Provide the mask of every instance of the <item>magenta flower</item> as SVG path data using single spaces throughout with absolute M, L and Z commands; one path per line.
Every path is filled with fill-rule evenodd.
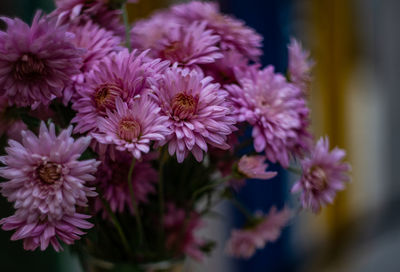
M 233 50 L 252 60 L 257 60 L 262 54 L 261 48 L 263 37 L 257 33 L 252 29 L 244 24 L 244 22 L 230 16 L 224 15 L 220 13 L 218 5 L 214 3 L 195 1 L 190 1 L 192 2 L 177 5 L 172 8 L 171 14 L 178 19 L 183 20 L 188 24 L 192 23 L 194 21 L 205 21 L 207 24 L 207 28 L 212 30 L 221 37 L 220 46 L 222 50 Z
M 77 124 L 74 131 L 81 133 L 96 131 L 98 126 L 97 122 L 99 117 L 107 117 L 107 110 L 111 111 L 115 110 L 115 99 L 119 97 L 126 102 L 150 88 L 150 82 L 156 81 L 161 77 L 161 73 L 169 63 L 158 60 L 150 60 L 146 57 L 147 51 L 137 55 L 136 51 L 129 53 L 127 49 L 123 51 L 109 55 L 102 60 L 94 69 L 85 75 L 85 83 L 79 90 L 79 94 L 80 98 L 73 104 L 73 109 L 77 111 L 76 117 L 71 121 Z
M 131 154 L 126 152 L 117 152 L 114 160 L 108 157 L 103 160 L 96 175 L 97 176 L 98 188 L 101 190 L 104 197 L 108 202 L 112 211 L 122 213 L 127 207 L 132 214 L 134 213 L 131 196 L 128 183 L 128 173 L 132 159 Z M 143 160 L 135 163 L 131 181 L 136 200 L 140 203 L 147 203 L 149 194 L 155 193 L 154 185 L 158 179 L 157 171 L 152 167 L 150 162 L 145 157 Z M 103 209 L 102 202 L 98 199 L 96 199 L 96 210 L 98 211 Z
M 251 66 L 246 74 L 239 78 L 240 86 L 236 85 L 225 86 L 229 92 L 237 110 L 236 114 L 239 122 L 248 121 L 253 127 L 252 135 L 254 140 L 254 147 L 257 152 L 265 151 L 267 158 L 273 162 L 279 162 L 286 168 L 289 164 L 291 153 L 296 154 L 302 154 L 303 151 L 308 149 L 310 139 L 310 135 L 307 131 L 309 110 L 299 88 L 292 84 L 288 83 L 282 75 L 274 73 L 274 68 L 270 66 L 258 71 L 256 66 Z
M 166 245 L 167 249 L 174 251 L 174 253 L 179 254 L 185 254 L 199 261 L 201 261 L 204 257 L 204 255 L 200 248 L 205 244 L 203 240 L 196 237 L 195 232 L 204 225 L 199 215 L 195 213 L 188 215 L 185 213 L 184 209 L 176 207 L 173 203 L 167 203 L 167 210 L 164 216 L 164 224 L 166 231 Z M 188 216 L 191 218 L 187 221 Z
M 131 152 L 136 159 L 140 159 L 143 153 L 148 153 L 150 150 L 151 141 L 163 141 L 170 132 L 167 126 L 168 117 L 159 114 L 160 108 L 150 99 L 148 95 L 144 94 L 140 98 L 136 99 L 129 105 L 118 96 L 115 103 L 116 109 L 114 112 L 107 110 L 107 117 L 100 117 L 98 120 L 99 133 L 91 133 L 99 143 L 106 144 L 113 144 L 117 150 Z
M 121 16 L 122 14 L 120 9 L 115 9 L 110 5 L 111 1 L 97 0 L 55 0 L 56 9 L 50 15 L 54 17 L 57 17 L 60 24 L 66 24 L 85 25 L 88 21 L 92 21 L 104 28 L 115 33 L 117 36 L 123 36 L 124 32 L 124 26 L 122 25 Z
M 313 61 L 309 59 L 309 52 L 303 50 L 302 46 L 296 39 L 292 38 L 290 43 L 288 46 L 289 57 L 288 70 L 290 80 L 295 84 L 300 87 L 303 92 L 306 92 L 311 81 L 311 77 L 310 73 L 314 63 Z
M 162 27 L 166 30 L 155 43 L 151 45 L 151 52 L 153 56 L 179 63 L 180 65 L 189 66 L 194 64 L 211 63 L 218 59 L 222 58 L 223 56 L 220 52 L 220 50 L 217 46 L 220 40 L 220 36 L 213 34 L 213 30 L 206 29 L 206 22 L 195 21 L 189 25 L 176 25 L 173 27 Z M 147 32 L 147 35 L 154 35 L 152 30 L 151 32 Z
M 248 178 L 261 179 L 270 179 L 276 176 L 278 172 L 267 172 L 266 169 L 268 166 L 268 164 L 264 162 L 266 161 L 266 157 L 264 156 L 248 156 L 244 155 L 239 161 L 238 166 L 238 171 L 243 175 Z
M 288 222 L 291 217 L 291 211 L 285 207 L 282 211 L 277 211 L 276 207 L 272 207 L 267 215 L 260 213 L 261 212 L 256 213 L 254 223 L 243 229 L 236 229 L 232 231 L 231 236 L 226 245 L 226 250 L 229 255 L 239 258 L 245 258 L 247 259 L 254 255 L 256 250 L 264 248 L 268 242 L 275 242 L 279 237 L 283 228 Z
M 203 160 L 203 151 L 207 152 L 208 149 L 207 144 L 223 149 L 228 149 L 227 137 L 235 129 L 234 125 L 235 121 L 231 114 L 231 110 L 226 101 L 227 93 L 220 89 L 220 85 L 211 83 L 212 77 L 205 77 L 196 70 L 181 69 L 174 66 L 166 71 L 158 86 L 153 86 L 154 97 L 161 108 L 161 114 L 169 118 L 167 124 L 173 133 L 160 143 L 160 146 L 168 142 L 168 149 L 171 156 L 176 153 L 178 162 L 182 162 L 189 152 L 193 154 L 197 161 Z
M 63 89 L 71 83 L 71 77 L 79 73 L 79 69 L 82 63 L 81 57 L 82 51 L 76 48 L 73 44 L 73 35 L 67 32 L 65 27 L 57 27 L 55 21 L 42 16 L 39 11 L 34 18 L 31 27 L 19 19 L 0 18 L 7 24 L 7 30 L 4 32 L 0 31 L 0 77 L 1 95 L 5 94 L 9 98 L 9 103 L 20 107 L 33 105 L 34 106 L 40 103 L 47 104 L 55 97 L 61 97 Z
M 85 88 L 82 85 L 86 83 L 86 77 L 88 72 L 96 66 L 99 62 L 112 53 L 120 51 L 124 48 L 120 45 L 122 41 L 120 37 L 114 35 L 114 33 L 106 30 L 93 23 L 92 21 L 88 21 L 84 26 L 78 26 L 72 25 L 69 27 L 69 31 L 75 34 L 75 38 L 73 39 L 73 43 L 77 48 L 81 48 L 85 50 L 83 57 L 83 62 L 80 68 L 81 73 L 77 75 L 73 76 L 74 84 L 65 90 L 64 95 L 64 99 L 65 103 L 71 100 L 74 102 L 79 98 L 77 91 L 81 88 Z
M 315 213 L 319 212 L 322 206 L 333 202 L 334 199 L 337 192 L 345 188 L 345 183 L 349 181 L 349 177 L 348 175 L 351 168 L 349 164 L 342 161 L 345 156 L 345 151 L 338 148 L 329 151 L 329 138 L 321 138 L 318 141 L 314 149 L 309 156 L 300 161 L 303 173 L 300 180 L 296 182 L 292 189 L 292 192 L 297 192 L 301 191 L 301 196 L 300 198 L 303 208 L 309 208 Z
M 93 181 L 98 163 L 94 159 L 82 161 L 78 160 L 82 153 L 88 146 L 90 141 L 89 136 L 74 140 L 71 136 L 72 126 L 61 132 L 57 137 L 53 123 L 47 128 L 43 121 L 40 126 L 40 131 L 38 137 L 30 131 L 22 131 L 22 144 L 11 139 L 6 149 L 7 155 L 0 158 L 5 167 L 0 167 L 0 175 L 9 180 L 0 184 L 1 192 L 10 202 L 14 202 L 15 214 L 0 221 L 4 230 L 17 229 L 11 239 L 16 240 L 23 239 L 25 249 L 33 250 L 40 246 L 41 251 L 46 249 L 50 243 L 56 251 L 62 250 L 58 240 L 70 244 L 79 239 L 79 235 L 85 234 L 79 229 L 89 229 L 92 225 L 84 220 L 90 217 L 76 212 L 77 207 L 87 207 L 88 197 L 96 196 L 95 188 L 87 187 L 85 183 Z

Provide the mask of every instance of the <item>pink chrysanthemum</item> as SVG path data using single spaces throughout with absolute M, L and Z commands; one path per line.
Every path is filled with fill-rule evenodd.
M 196 237 L 195 234 L 196 230 L 197 230 L 203 226 L 203 224 L 199 215 L 195 213 L 188 215 L 185 213 L 184 209 L 178 208 L 172 203 L 167 203 L 167 210 L 164 216 L 164 224 L 166 231 L 167 235 L 166 240 L 166 247 L 170 250 L 174 251 L 174 253 L 179 255 L 184 254 L 189 256 L 199 261 L 203 259 L 204 255 L 200 248 L 205 244 L 203 240 Z M 187 220 L 187 216 L 191 216 L 189 220 Z
M 153 56 L 179 63 L 179 65 L 186 66 L 197 64 L 211 63 L 218 59 L 223 57 L 217 45 L 221 39 L 218 35 L 214 35 L 212 30 L 206 29 L 206 22 L 202 22 L 196 21 L 187 26 L 188 25 L 177 25 L 174 27 L 162 27 L 166 30 L 154 44 L 151 44 L 151 52 Z M 147 32 L 147 35 L 155 35 L 151 32 Z
M 132 214 L 134 213 L 131 196 L 128 183 L 128 174 L 132 158 L 131 154 L 124 152 L 118 152 L 113 160 L 108 157 L 103 160 L 96 175 L 97 177 L 98 187 L 103 193 L 104 198 L 109 204 L 112 211 L 122 213 L 127 207 Z M 154 184 L 157 182 L 158 178 L 157 172 L 151 165 L 149 161 L 143 160 L 135 163 L 131 181 L 133 186 L 133 189 L 136 200 L 140 203 L 148 203 L 148 195 L 155 192 Z M 100 200 L 96 198 L 96 211 L 102 210 L 103 206 Z
M 267 157 L 263 156 L 248 156 L 244 155 L 239 161 L 238 166 L 238 171 L 243 175 L 248 178 L 261 179 L 270 179 L 276 176 L 278 172 L 265 171 L 269 164 L 265 163 Z
M 262 213 L 256 213 L 255 218 L 255 223 L 249 227 L 244 229 L 234 230 L 232 231 L 231 236 L 226 245 L 226 250 L 229 255 L 239 258 L 245 258 L 247 259 L 254 255 L 254 254 L 257 249 L 261 249 L 265 247 L 266 243 L 276 241 L 279 237 L 283 228 L 288 222 L 291 217 L 291 211 L 285 207 L 282 211 L 277 211 L 276 207 L 272 207 L 267 215 L 263 215 Z
M 124 32 L 124 27 L 121 20 L 121 16 L 122 14 L 120 9 L 116 9 L 110 5 L 112 1 L 96 0 L 55 0 L 56 8 L 51 15 L 58 18 L 58 22 L 61 24 L 67 24 L 84 25 L 87 21 L 92 21 L 104 28 L 113 32 L 119 36 L 123 36 Z
M 140 159 L 143 153 L 148 153 L 150 150 L 151 141 L 161 141 L 165 140 L 166 135 L 170 134 L 167 124 L 168 117 L 159 114 L 160 108 L 151 100 L 147 94 L 143 94 L 140 98 L 136 99 L 128 105 L 127 103 L 122 101 L 121 97 L 117 97 L 115 102 L 116 110 L 113 112 L 107 110 L 107 117 L 102 117 L 98 119 L 99 133 L 91 133 L 99 143 L 106 144 L 113 144 L 117 150 L 131 152 L 136 159 Z
M 71 77 L 79 73 L 79 69 L 82 63 L 81 57 L 82 51 L 76 48 L 73 44 L 73 35 L 67 32 L 65 27 L 57 27 L 54 21 L 42 16 L 39 11 L 34 18 L 31 27 L 19 19 L 0 18 L 7 24 L 6 32 L 0 32 L 0 95 L 5 94 L 8 98 L 10 103 L 19 106 L 29 106 L 41 103 L 47 104 L 53 98 L 62 96 L 63 89 L 71 83 Z
M 203 160 L 203 151 L 207 152 L 208 149 L 207 144 L 223 149 L 228 149 L 227 137 L 235 129 L 234 125 L 235 121 L 231 114 L 231 110 L 226 101 L 227 93 L 220 89 L 220 85 L 211 83 L 212 77 L 204 77 L 198 70 L 181 69 L 174 66 L 166 71 L 158 86 L 153 86 L 154 95 L 161 109 L 161 114 L 168 117 L 168 121 L 166 125 L 170 127 L 173 133 L 169 136 L 161 144 L 169 143 L 168 149 L 170 155 L 176 154 L 178 162 L 182 162 L 189 152 L 193 154 L 197 161 Z
M 161 76 L 161 72 L 168 66 L 168 62 L 160 62 L 160 60 L 147 60 L 147 51 L 137 55 L 136 51 L 129 53 L 127 49 L 117 53 L 113 53 L 96 65 L 98 67 L 85 75 L 85 84 L 79 90 L 80 97 L 72 106 L 77 112 L 76 117 L 71 121 L 77 124 L 74 131 L 81 133 L 96 131 L 98 126 L 97 122 L 99 117 L 107 117 L 106 110 L 115 111 L 115 100 L 118 96 L 124 101 L 128 102 L 137 95 L 143 93 L 146 89 L 150 88 L 150 81 L 157 81 Z
M 309 110 L 299 88 L 292 84 L 288 83 L 282 75 L 274 73 L 274 68 L 270 66 L 258 71 L 256 66 L 252 66 L 246 75 L 239 79 L 240 85 L 230 85 L 226 87 L 229 92 L 237 110 L 237 117 L 239 122 L 248 121 L 253 127 L 252 135 L 254 139 L 254 147 L 257 152 L 264 151 L 270 161 L 281 163 L 284 167 L 288 167 L 291 154 L 299 154 L 308 149 L 310 139 L 310 135 L 307 131 Z
M 85 25 L 81 26 L 71 25 L 68 30 L 76 35 L 73 42 L 76 47 L 84 49 L 83 62 L 80 68 L 81 73 L 73 77 L 74 84 L 65 90 L 64 95 L 64 101 L 67 102 L 71 100 L 71 98 L 74 103 L 78 97 L 77 89 L 83 88 L 82 84 L 86 82 L 85 78 L 90 70 L 98 63 L 113 52 L 117 52 L 122 50 L 121 42 L 122 42 L 120 37 L 114 35 L 113 32 L 105 30 L 92 22 L 93 21 L 88 21 Z
M 2 193 L 10 202 L 14 202 L 16 211 L 13 216 L 2 219 L 0 223 L 5 230 L 16 230 L 11 240 L 24 239 L 24 247 L 28 250 L 33 250 L 40 246 L 42 251 L 51 243 L 56 251 L 61 250 L 58 240 L 71 244 L 83 234 L 80 228 L 87 229 L 93 226 L 84 220 L 90 217 L 76 212 L 76 207 L 87 207 L 88 197 L 96 196 L 95 188 L 87 187 L 86 183 L 96 179 L 93 175 L 99 163 L 92 159 L 83 161 L 78 160 L 82 153 L 89 146 L 90 138 L 86 137 L 75 140 L 71 137 L 72 126 L 61 132 L 57 137 L 53 123 L 47 128 L 43 121 L 40 126 L 40 131 L 38 137 L 29 131 L 22 131 L 22 144 L 13 140 L 9 140 L 9 145 L 6 149 L 7 155 L 0 158 L 5 167 L 0 168 L 0 175 L 9 181 L 0 184 Z
M 216 81 L 222 85 L 229 84 L 235 84 L 239 81 L 236 76 L 240 70 L 243 74 L 247 70 L 248 66 L 248 60 L 240 54 L 235 51 L 230 50 L 223 52 L 223 58 L 217 60 L 213 63 L 201 65 L 200 66 L 206 75 L 213 77 Z
M 162 10 L 155 13 L 150 18 L 146 19 L 139 20 L 135 22 L 131 30 L 131 41 L 132 47 L 142 50 L 146 50 L 151 48 L 161 40 L 165 34 L 169 32 L 172 29 L 177 28 L 182 25 L 179 20 L 177 20 L 173 17 L 166 11 Z
M 300 180 L 296 182 L 292 189 L 292 192 L 297 192 L 301 191 L 301 196 L 300 198 L 302 206 L 311 210 L 316 213 L 320 211 L 321 207 L 329 203 L 332 203 L 337 192 L 344 189 L 345 185 L 349 180 L 348 172 L 352 169 L 349 164 L 342 161 L 345 156 L 345 151 L 338 148 L 329 151 L 329 142 L 328 138 L 321 138 L 317 143 L 314 150 L 311 152 L 310 156 L 302 160 L 301 163 L 303 173 Z
M 193 1 L 189 3 L 179 4 L 173 7 L 171 12 L 176 18 L 185 20 L 187 24 L 196 21 L 207 21 L 207 28 L 212 30 L 221 37 L 221 41 L 220 45 L 222 50 L 234 50 L 252 60 L 256 60 L 263 54 L 261 49 L 263 37 L 257 33 L 252 29 L 244 24 L 244 22 L 230 16 L 224 15 L 220 13 L 218 5 L 214 3 L 197 1 Z
M 98 62 L 111 53 L 121 51 L 123 47 L 121 45 L 122 41 L 120 37 L 114 35 L 112 32 L 100 27 L 92 22 L 93 21 L 88 21 L 85 25 L 81 26 L 70 26 L 69 31 L 75 34 L 73 42 L 76 47 L 85 49 L 85 53 L 83 56 L 83 64 L 81 67 L 81 72 L 87 72 L 91 70 L 94 66 Z
M 309 59 L 310 55 L 308 51 L 304 51 L 300 43 L 296 39 L 292 38 L 290 43 L 288 46 L 289 59 L 288 68 L 289 77 L 291 81 L 295 84 L 300 87 L 303 92 L 306 92 L 310 83 L 311 79 L 310 73 L 314 63 L 313 61 Z

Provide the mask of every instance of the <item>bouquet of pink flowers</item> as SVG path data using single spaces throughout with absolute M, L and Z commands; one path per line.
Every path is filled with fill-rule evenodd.
M 196 237 L 196 230 L 202 226 L 202 218 L 221 200 L 231 201 L 248 219 L 242 229 L 233 230 L 226 247 L 227 254 L 247 258 L 267 243 L 275 241 L 294 214 L 287 206 L 279 210 L 274 207 L 266 214 L 249 212 L 234 197 L 248 179 L 271 179 L 278 174 L 267 170 L 266 160 L 290 169 L 299 164 L 299 178 L 292 188 L 302 208 L 317 212 L 326 204 L 333 202 L 336 192 L 343 189 L 348 181 L 349 164 L 342 162 L 346 152 L 336 148 L 330 151 L 328 139 L 323 137 L 314 144 L 309 129 L 309 110 L 306 99 L 310 84 L 312 63 L 307 53 L 294 38 L 289 45 L 289 61 L 287 77 L 275 72 L 273 65 L 262 68 L 258 61 L 261 54 L 262 37 L 238 19 L 220 13 L 216 4 L 196 1 L 177 5 L 129 25 L 126 8 L 127 0 L 56 0 L 56 11 L 48 15 L 38 12 L 30 26 L 19 19 L 1 18 L 7 26 L 0 34 L 0 102 L 2 139 L 9 141 L 0 160 L 1 194 L 14 204 L 15 214 L 0 221 L 3 230 L 15 231 L 10 240 L 22 240 L 25 250 L 45 249 L 51 246 L 57 251 L 63 250 L 62 243 L 72 246 L 81 255 L 115 263 L 142 264 L 181 259 L 187 256 L 200 260 L 213 248 L 214 242 Z M 251 141 L 242 135 L 251 129 Z

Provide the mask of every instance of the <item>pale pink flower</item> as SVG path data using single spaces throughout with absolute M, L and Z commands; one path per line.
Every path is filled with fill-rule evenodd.
M 11 105 L 15 105 L 19 107 L 28 106 L 36 106 L 41 103 L 47 104 L 56 97 L 61 97 L 63 89 L 69 85 L 72 81 L 71 77 L 79 73 L 79 69 L 82 63 L 82 50 L 77 49 L 73 44 L 73 35 L 67 31 L 66 27 L 57 27 L 55 21 L 42 16 L 41 12 L 37 12 L 33 20 L 31 27 L 19 19 L 1 18 L 7 25 L 7 30 L 4 32 L 0 31 L 0 96 L 6 95 Z
M 201 261 L 204 257 L 204 255 L 200 248 L 205 244 L 203 240 L 196 237 L 195 232 L 204 225 L 199 215 L 193 212 L 190 215 L 186 214 L 185 210 L 181 208 L 176 207 L 174 203 L 167 203 L 166 208 L 166 212 L 164 216 L 164 224 L 166 231 L 166 245 L 167 249 L 171 250 L 180 257 L 181 254 L 185 254 L 199 261 Z M 187 217 L 191 217 L 188 219 Z
M 121 213 L 128 209 L 133 215 L 134 211 L 128 181 L 128 172 L 133 158 L 131 154 L 126 152 L 117 152 L 114 160 L 108 157 L 104 158 L 96 174 L 98 185 L 97 185 L 105 199 L 109 204 L 112 211 Z M 131 180 L 136 201 L 139 203 L 148 203 L 148 195 L 154 193 L 156 191 L 154 186 L 158 179 L 157 171 L 152 166 L 145 156 L 143 160 L 136 162 L 132 174 Z M 96 211 L 103 210 L 102 202 L 96 198 Z
M 91 133 L 99 143 L 106 144 L 113 144 L 117 150 L 130 152 L 136 159 L 140 159 L 143 153 L 149 153 L 152 141 L 164 141 L 166 136 L 171 133 L 167 126 L 168 117 L 159 114 L 160 109 L 155 102 L 151 100 L 147 94 L 143 94 L 141 97 L 134 100 L 129 105 L 118 96 L 115 102 L 116 110 L 112 112 L 107 109 L 107 117 L 99 117 L 98 122 L 99 133 Z
M 292 216 L 290 210 L 286 208 L 280 211 L 277 211 L 276 207 L 272 207 L 267 215 L 262 214 L 260 211 L 255 214 L 254 222 L 244 229 L 236 229 L 232 231 L 231 236 L 226 245 L 226 250 L 229 255 L 239 258 L 245 258 L 247 259 L 254 255 L 257 249 L 263 249 L 268 242 L 275 242 L 279 237 L 282 231 Z
M 60 250 L 59 240 L 71 245 L 83 233 L 80 228 L 86 229 L 93 226 L 84 220 L 89 217 L 76 212 L 77 207 L 87 207 L 88 197 L 96 196 L 95 188 L 89 187 L 85 184 L 96 179 L 93 175 L 98 165 L 95 159 L 81 161 L 77 160 L 89 145 L 90 137 L 85 137 L 74 140 L 71 135 L 72 126 L 56 135 L 54 124 L 50 124 L 49 130 L 42 121 L 38 137 L 30 131 L 22 131 L 22 144 L 11 139 L 6 150 L 7 155 L 0 158 L 5 167 L 0 167 L 0 175 L 9 180 L 0 184 L 2 193 L 10 202 L 14 202 L 15 214 L 0 221 L 3 229 L 8 230 L 16 229 L 16 233 L 12 236 L 12 240 L 24 239 L 24 245 L 26 250 L 35 250 L 39 245 L 42 251 L 51 243 L 56 251 Z
M 251 28 L 245 25 L 245 23 L 231 16 L 225 15 L 220 13 L 218 5 L 214 3 L 198 1 L 193 1 L 177 5 L 172 7 L 171 13 L 176 19 L 185 20 L 187 25 L 195 21 L 205 21 L 207 24 L 207 28 L 212 30 L 221 37 L 220 46 L 222 50 L 233 50 L 252 60 L 257 60 L 262 54 L 261 46 L 263 38 Z
M 314 63 L 310 58 L 310 53 L 302 48 L 301 44 L 296 39 L 292 38 L 290 43 L 288 46 L 289 59 L 288 68 L 288 72 L 290 80 L 295 84 L 299 86 L 304 93 L 306 93 L 309 85 L 311 81 L 311 77 L 310 73 Z
M 243 175 L 248 178 L 261 179 L 270 179 L 276 176 L 278 172 L 272 172 L 268 171 L 267 173 L 266 169 L 268 166 L 268 164 L 264 162 L 266 161 L 266 157 L 264 156 L 248 156 L 244 155 L 239 161 L 238 166 L 238 171 Z
M 331 151 L 329 151 L 329 139 L 327 138 L 320 138 L 309 156 L 300 161 L 303 173 L 300 180 L 296 182 L 292 189 L 292 192 L 301 192 L 300 200 L 303 207 L 311 209 L 315 213 L 319 212 L 322 206 L 333 203 L 335 197 L 337 192 L 344 189 L 346 183 L 350 180 L 349 173 L 351 169 L 351 165 L 342 161 L 345 156 L 345 151 L 336 147 Z
M 254 147 L 257 152 L 265 151 L 267 158 L 273 162 L 278 162 L 285 167 L 289 166 L 289 161 L 292 154 L 297 155 L 301 154 L 308 149 L 311 135 L 307 132 L 309 122 L 308 119 L 309 110 L 300 89 L 296 86 L 287 82 L 283 75 L 274 73 L 274 68 L 269 66 L 262 70 L 258 70 L 258 66 L 251 66 L 239 79 L 240 86 L 234 84 L 226 86 L 231 99 L 234 103 L 236 110 L 236 115 L 239 122 L 247 121 L 253 127 L 252 134 L 254 141 Z
M 126 50 L 116 53 L 112 53 L 106 57 L 91 71 L 85 75 L 85 83 L 77 90 L 80 97 L 71 107 L 78 112 L 71 122 L 77 123 L 74 131 L 79 133 L 92 132 L 96 132 L 98 126 L 97 122 L 99 117 L 107 117 L 106 110 L 115 111 L 115 98 L 120 97 L 123 101 L 128 102 L 136 96 L 142 94 L 145 90 L 150 88 L 150 82 L 159 80 L 162 72 L 169 63 L 158 60 L 150 60 L 146 57 L 147 51 L 140 54 L 135 50 L 130 53 Z
M 166 71 L 158 86 L 153 86 L 153 93 L 156 100 L 161 109 L 161 114 L 169 118 L 166 124 L 174 132 L 159 144 L 162 145 L 168 142 L 168 149 L 171 156 L 176 153 L 178 162 L 182 162 L 189 152 L 193 154 L 197 161 L 203 160 L 203 151 L 207 152 L 208 148 L 207 144 L 222 149 L 228 149 L 227 138 L 235 128 L 234 126 L 235 120 L 231 115 L 231 109 L 227 101 L 227 94 L 225 90 L 220 89 L 220 85 L 211 83 L 212 77 L 204 77 L 198 70 L 181 69 L 174 66 Z

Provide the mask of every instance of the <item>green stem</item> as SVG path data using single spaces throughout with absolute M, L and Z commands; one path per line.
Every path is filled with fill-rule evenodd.
M 253 219 L 253 216 L 237 199 L 233 198 L 230 199 L 230 200 L 235 207 L 250 221 L 254 220 Z
M 125 3 L 122 7 L 123 19 L 125 27 L 125 41 L 126 47 L 130 50 L 128 51 L 132 51 L 131 41 L 130 36 L 130 27 L 128 13 L 127 8 L 127 4 Z
M 190 203 L 193 205 L 199 195 L 209 190 L 219 186 L 219 185 L 223 184 L 229 180 L 233 178 L 231 177 L 233 176 L 229 175 L 217 181 L 217 182 L 209 184 L 205 186 L 200 188 L 194 192 L 193 196 Z
M 164 184 L 164 175 L 164 166 L 166 161 L 168 157 L 168 153 L 165 147 L 160 149 L 160 157 L 159 162 L 160 160 L 159 170 L 158 195 L 159 206 L 160 220 L 160 227 L 159 225 L 160 231 L 160 244 L 163 244 L 164 236 Z
M 133 253 L 130 247 L 127 239 L 119 222 L 114 212 L 112 211 L 110 206 L 106 199 L 99 193 L 99 195 L 103 205 L 110 217 L 112 222 L 116 228 L 119 235 L 121 239 L 122 243 L 124 247 L 127 252 L 133 255 Z
M 293 173 L 298 175 L 302 175 L 302 170 L 294 167 L 288 167 L 287 170 Z
M 135 195 L 132 182 L 132 175 L 134 167 L 136 162 L 135 158 L 133 158 L 129 169 L 128 176 L 128 184 L 132 202 L 132 204 L 134 211 L 137 225 L 139 234 L 139 245 L 143 245 L 142 244 L 144 240 L 144 234 L 143 227 L 140 214 L 139 212 L 138 205 Z

